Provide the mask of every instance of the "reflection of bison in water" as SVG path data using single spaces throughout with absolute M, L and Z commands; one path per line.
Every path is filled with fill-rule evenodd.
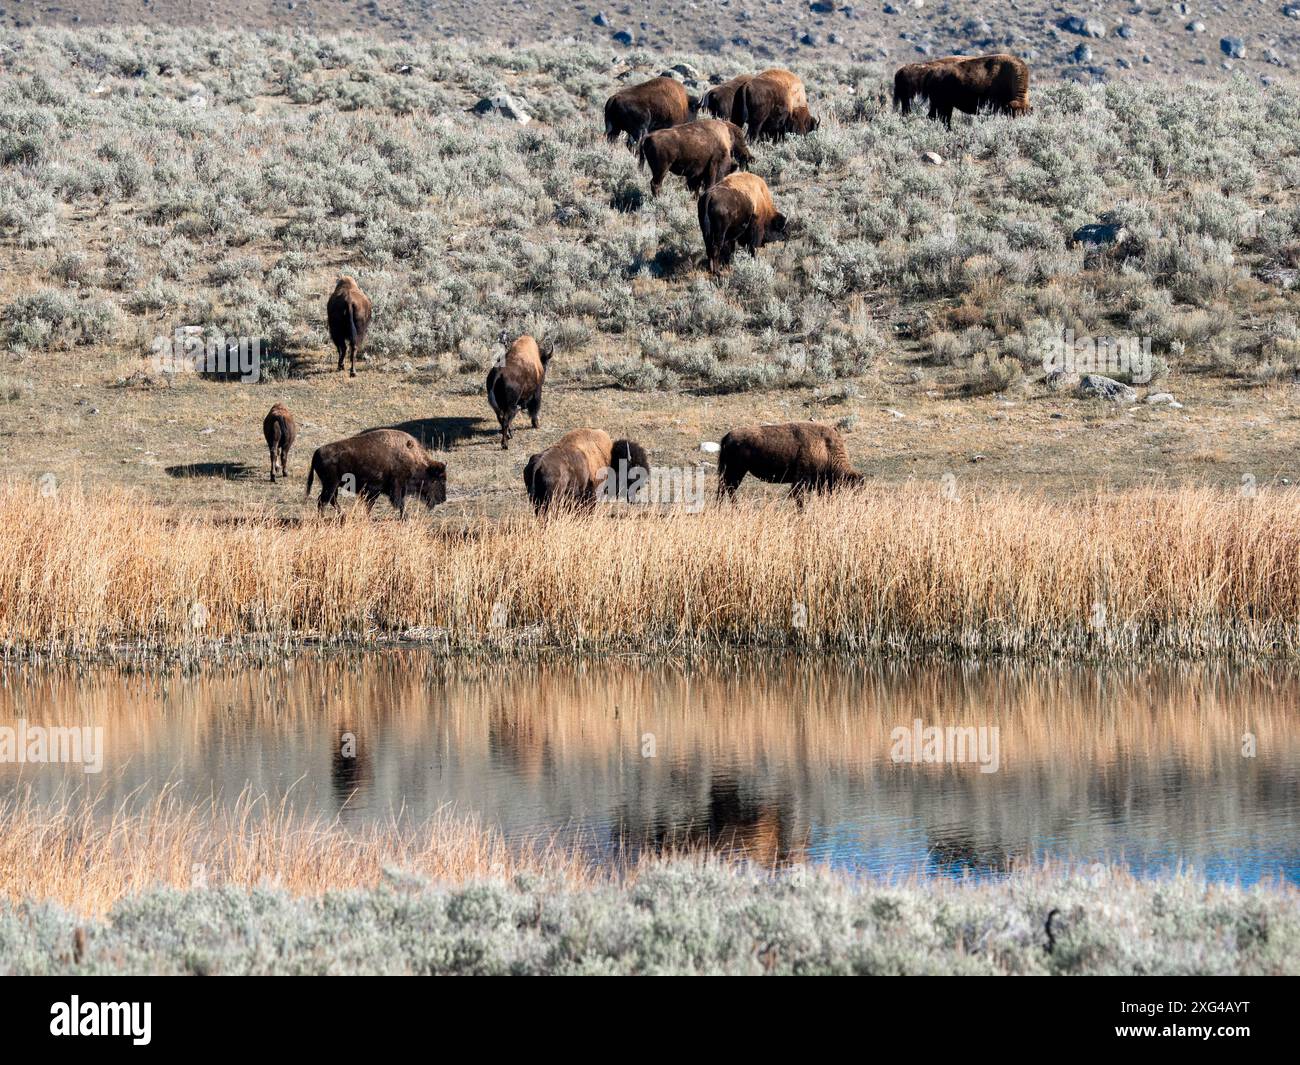
M 337 349 L 339 357 L 337 371 L 343 370 L 345 353 L 350 352 L 350 375 L 355 377 L 355 363 L 357 351 L 364 341 L 371 320 L 372 302 L 362 291 L 353 278 L 345 276 L 338 279 L 335 289 L 327 302 L 327 318 L 330 337 Z
M 650 165 L 652 177 L 650 188 L 652 196 L 657 196 L 667 172 L 684 177 L 689 190 L 697 194 L 720 181 L 737 168 L 746 169 L 752 160 L 743 131 L 731 122 L 714 119 L 703 119 L 648 134 L 641 142 L 638 154 L 641 166 Z
M 737 110 L 740 91 L 751 79 L 753 75 L 740 75 L 721 84 L 712 87 L 701 96 L 698 109 L 717 118 L 737 123 Z
M 649 132 L 673 126 L 688 121 L 698 102 L 689 97 L 684 87 L 673 78 L 658 77 L 637 85 L 620 90 L 607 99 L 604 109 L 606 137 L 612 144 L 621 133 L 626 135 L 629 146 L 635 148 Z
M 733 120 L 745 129 L 751 142 L 763 139 L 780 139 L 790 134 L 806 135 L 817 128 L 819 122 L 810 115 L 805 89 L 800 79 L 789 71 L 772 68 L 749 79 L 738 89 Z
M 551 447 L 530 457 L 524 471 L 524 481 L 531 501 L 539 514 L 556 505 L 587 509 L 594 505 L 604 486 L 605 478 L 612 473 L 628 489 L 637 469 L 649 471 L 647 453 L 637 443 L 627 440 L 614 441 L 606 432 L 594 429 L 577 429 L 565 434 Z M 619 493 L 625 498 L 629 493 Z
M 513 434 L 511 423 L 521 408 L 528 411 L 533 429 L 541 427 L 539 419 L 543 384 L 548 364 L 553 354 L 552 343 L 540 348 L 534 337 L 524 334 L 509 345 L 501 362 L 490 370 L 486 382 L 487 399 L 500 424 L 502 449 L 506 449 Z M 506 344 L 509 335 L 503 331 L 500 336 L 501 343 Z
M 1031 109 L 1028 96 L 1029 74 L 1027 63 L 1007 53 L 972 58 L 951 57 L 903 67 L 895 74 L 894 103 L 905 113 L 909 112 L 913 98 L 920 96 L 929 100 L 929 118 L 938 118 L 950 127 L 954 109 L 973 115 L 983 107 L 1014 117 L 1029 113 Z
M 406 498 L 413 495 L 421 499 L 430 509 L 446 500 L 446 468 L 409 434 L 395 429 L 377 429 L 319 447 L 313 455 L 307 485 L 307 495 L 311 491 L 314 477 L 320 477 L 321 489 L 318 506 L 322 510 L 330 504 L 341 510 L 338 498 L 340 487 L 355 493 L 369 510 L 379 495 L 384 494 L 404 518 Z
M 727 433 L 722 440 L 718 464 L 719 498 L 732 498 L 745 475 L 750 474 L 766 482 L 791 485 L 791 495 L 801 505 L 809 490 L 823 492 L 861 483 L 863 476 L 851 468 L 842 438 L 834 428 L 811 422 L 798 422 L 740 428 Z
M 275 483 L 277 468 L 282 476 L 287 475 L 287 460 L 290 448 L 296 437 L 296 424 L 292 414 L 283 404 L 276 402 L 266 416 L 263 425 L 264 435 L 270 454 L 271 467 L 270 480 Z
M 743 243 L 756 257 L 758 248 L 768 241 L 785 237 L 787 222 L 785 216 L 776 210 L 768 187 L 761 177 L 749 173 L 733 173 L 706 191 L 698 202 L 698 214 L 709 270 L 716 275 L 721 266 L 730 262 L 738 243 Z

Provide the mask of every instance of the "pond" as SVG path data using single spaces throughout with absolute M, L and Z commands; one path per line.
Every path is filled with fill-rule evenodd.
M 275 665 L 165 669 L 8 667 L 2 674 L 0 721 L 16 739 L 0 769 L 0 798 L 29 789 L 41 802 L 92 794 L 107 810 L 146 804 L 165 784 L 198 803 L 233 802 L 246 790 L 346 825 L 427 815 L 446 807 L 500 828 L 511 841 L 558 839 L 607 860 L 665 846 L 740 849 L 766 865 L 810 860 L 872 875 L 993 876 L 1016 864 L 1051 859 L 1120 862 L 1142 874 L 1188 867 L 1217 880 L 1300 880 L 1300 671 L 1289 667 L 1159 666 L 1125 669 L 994 663 L 892 663 L 777 657 L 670 663 L 609 659 L 522 662 L 448 659 L 416 649 L 352 655 L 301 655 Z M 13 752 L 37 729 L 74 726 L 102 730 L 102 767 L 18 761 Z

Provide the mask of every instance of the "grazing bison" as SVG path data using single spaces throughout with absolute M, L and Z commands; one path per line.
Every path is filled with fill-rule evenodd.
M 270 480 L 275 483 L 277 468 L 282 476 L 287 475 L 287 460 L 290 449 L 296 437 L 296 425 L 293 415 L 283 404 L 277 402 L 272 407 L 264 419 L 263 427 L 264 435 L 270 454 L 271 467 Z
M 710 272 L 716 275 L 721 265 L 729 263 L 738 242 L 743 242 L 756 257 L 759 247 L 770 240 L 785 237 L 787 218 L 775 209 L 769 188 L 760 176 L 748 173 L 733 173 L 706 191 L 698 202 L 698 215 Z
M 634 471 L 642 470 L 641 478 L 649 475 L 648 455 L 641 446 L 629 440 L 614 440 L 604 431 L 593 429 L 579 429 L 568 432 L 549 448 L 530 457 L 524 471 L 524 480 L 529 497 L 538 513 L 545 514 L 552 505 L 590 509 L 601 496 L 636 499 L 631 483 L 639 478 Z
M 377 429 L 322 446 L 313 453 L 305 494 L 310 495 L 314 477 L 319 476 L 322 488 L 317 507 L 322 510 L 330 505 L 341 511 L 338 496 L 340 487 L 355 492 L 369 511 L 380 494 L 385 494 L 404 519 L 406 499 L 417 495 L 430 509 L 446 500 L 446 468 L 409 434 L 396 429 Z
M 951 57 L 942 61 L 921 65 L 927 68 L 916 75 L 910 75 L 903 80 L 906 93 L 914 80 L 916 88 L 912 95 L 924 95 L 929 100 L 929 118 L 939 118 L 950 128 L 954 109 L 973 115 L 984 107 L 1015 117 L 1029 113 L 1031 109 L 1028 96 L 1029 72 L 1027 64 L 1017 57 L 1006 53 L 972 58 Z M 897 99 L 899 86 L 896 74 L 895 93 Z
M 619 90 L 606 101 L 604 109 L 606 137 L 612 144 L 621 133 L 626 135 L 629 147 L 635 148 L 647 133 L 686 122 L 698 105 L 698 100 L 689 97 L 684 87 L 671 77 L 658 77 L 637 85 Z
M 839 433 L 832 427 L 810 422 L 797 422 L 747 427 L 730 431 L 721 442 L 718 469 L 719 481 L 718 498 L 731 499 L 746 474 L 751 474 L 766 482 L 791 485 L 791 495 L 801 506 L 808 491 L 828 492 L 842 486 L 859 484 L 863 477 L 850 467 L 846 450 Z
M 957 56 L 941 57 L 926 61 L 906 64 L 897 70 L 894 79 L 893 104 L 904 115 L 910 114 L 913 101 L 918 97 L 926 98 L 925 78 L 937 67 L 961 61 L 965 57 Z
M 652 196 L 657 196 L 667 172 L 684 177 L 689 190 L 697 195 L 736 169 L 747 169 L 752 160 L 743 131 L 731 122 L 714 119 L 703 119 L 648 134 L 641 142 L 638 152 L 640 166 L 650 165 L 652 177 L 650 188 Z
M 370 300 L 350 276 L 339 277 L 334 291 L 327 302 L 327 317 L 330 336 L 339 353 L 338 370 L 343 370 L 345 352 L 350 351 L 350 376 L 356 376 L 355 361 L 358 348 L 363 343 L 371 321 L 372 305 Z
M 528 411 L 533 429 L 541 427 L 539 419 L 543 384 L 548 364 L 553 354 L 553 345 L 549 343 L 540 348 L 533 336 L 524 334 L 509 344 L 502 358 L 489 372 L 486 382 L 486 391 L 489 404 L 496 415 L 500 426 L 502 450 L 508 449 L 508 443 L 513 434 L 511 423 L 521 407 Z M 504 331 L 500 335 L 500 343 L 507 344 L 508 334 Z
M 752 75 L 740 75 L 707 90 L 700 98 L 699 109 L 719 119 L 734 122 L 738 121 L 736 116 L 740 91 L 751 79 Z
M 790 134 L 806 135 L 816 129 L 819 123 L 809 112 L 805 89 L 800 79 L 789 71 L 772 69 L 751 77 L 738 91 L 734 115 L 736 123 L 746 129 L 750 142 L 762 139 L 781 139 Z

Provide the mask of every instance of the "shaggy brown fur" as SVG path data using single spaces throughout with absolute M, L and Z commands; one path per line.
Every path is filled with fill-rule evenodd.
M 707 112 L 717 118 L 737 123 L 736 111 L 738 107 L 740 91 L 753 75 L 740 75 L 711 88 L 702 95 L 699 105 L 699 110 Z
M 649 470 L 648 456 L 641 446 L 630 440 L 613 440 L 606 432 L 596 429 L 579 429 L 568 432 L 549 448 L 530 457 L 524 471 L 524 480 L 529 497 L 538 513 L 543 515 L 552 505 L 589 509 L 595 505 L 607 476 L 621 477 L 624 487 L 635 469 Z M 627 492 L 620 492 L 620 497 L 627 498 Z
M 951 57 L 948 61 L 935 63 L 919 75 L 919 93 L 929 99 L 929 118 L 940 118 L 949 127 L 954 109 L 973 115 L 984 107 L 1015 117 L 1029 113 L 1031 108 L 1028 96 L 1029 72 L 1027 63 L 1007 53 L 970 58 Z
M 689 97 L 684 87 L 672 77 L 658 77 L 637 85 L 619 90 L 607 100 L 604 109 L 606 137 L 612 144 L 621 133 L 626 135 L 629 147 L 636 148 L 647 133 L 672 126 L 688 121 L 698 102 Z
M 330 505 L 341 511 L 338 496 L 340 488 L 354 492 L 369 511 L 380 494 L 385 494 L 404 519 L 406 499 L 417 495 L 430 509 L 446 500 L 446 468 L 409 434 L 395 429 L 377 429 L 322 446 L 313 453 L 306 491 L 310 496 L 314 477 L 319 476 L 322 488 L 317 507 L 322 510 Z
M 770 191 L 762 178 L 750 173 L 733 173 L 706 191 L 699 201 L 698 216 L 710 271 L 716 275 L 722 265 L 729 263 L 739 242 L 743 242 L 756 257 L 759 247 L 770 240 L 784 238 L 787 225 L 786 217 L 775 209 Z
M 893 104 L 903 115 L 910 114 L 913 100 L 925 96 L 924 79 L 938 66 L 959 62 L 966 57 L 948 56 L 921 62 L 907 64 L 897 70 L 894 79 Z
M 327 302 L 327 319 L 330 336 L 338 351 L 339 358 L 337 370 L 343 370 L 345 352 L 350 352 L 350 376 L 356 376 L 355 363 L 357 350 L 363 343 L 371 321 L 372 303 L 352 277 L 339 277 L 334 291 Z
M 809 112 L 805 89 L 800 79 L 789 71 L 774 69 L 760 73 L 748 80 L 738 92 L 734 120 L 746 130 L 750 141 L 765 139 L 780 139 L 790 134 L 806 135 L 816 129 L 819 123 Z
M 752 160 L 743 131 L 731 122 L 714 119 L 701 119 L 647 135 L 641 142 L 638 154 L 640 167 L 650 164 L 652 176 L 650 188 L 652 197 L 657 195 L 668 172 L 684 177 L 689 190 L 697 195 L 736 169 L 747 169 Z
M 528 411 L 533 429 L 541 427 L 539 418 L 544 380 L 548 364 L 553 354 L 553 345 L 548 344 L 541 348 L 533 337 L 525 334 L 507 345 L 508 333 L 502 331 L 499 341 L 508 347 L 499 361 L 489 372 L 486 382 L 487 399 L 499 422 L 502 449 L 508 449 L 508 443 L 513 434 L 512 422 L 521 407 Z
M 264 420 L 263 427 L 264 435 L 270 454 L 271 467 L 270 474 L 271 483 L 275 482 L 277 470 L 283 476 L 287 475 L 287 459 L 291 446 L 296 438 L 296 424 L 293 415 L 283 404 L 277 402 L 270 409 Z
M 808 491 L 828 492 L 845 485 L 851 486 L 862 482 L 862 476 L 851 468 L 842 438 L 834 428 L 810 421 L 747 427 L 731 431 L 722 439 L 718 466 L 719 498 L 731 499 L 745 475 L 751 474 L 763 481 L 791 485 L 791 495 L 801 506 Z

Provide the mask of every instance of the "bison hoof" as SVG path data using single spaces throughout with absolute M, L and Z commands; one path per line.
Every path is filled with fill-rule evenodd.
M 356 372 L 354 369 L 350 371 L 350 375 L 351 377 L 355 377 L 356 376 Z

